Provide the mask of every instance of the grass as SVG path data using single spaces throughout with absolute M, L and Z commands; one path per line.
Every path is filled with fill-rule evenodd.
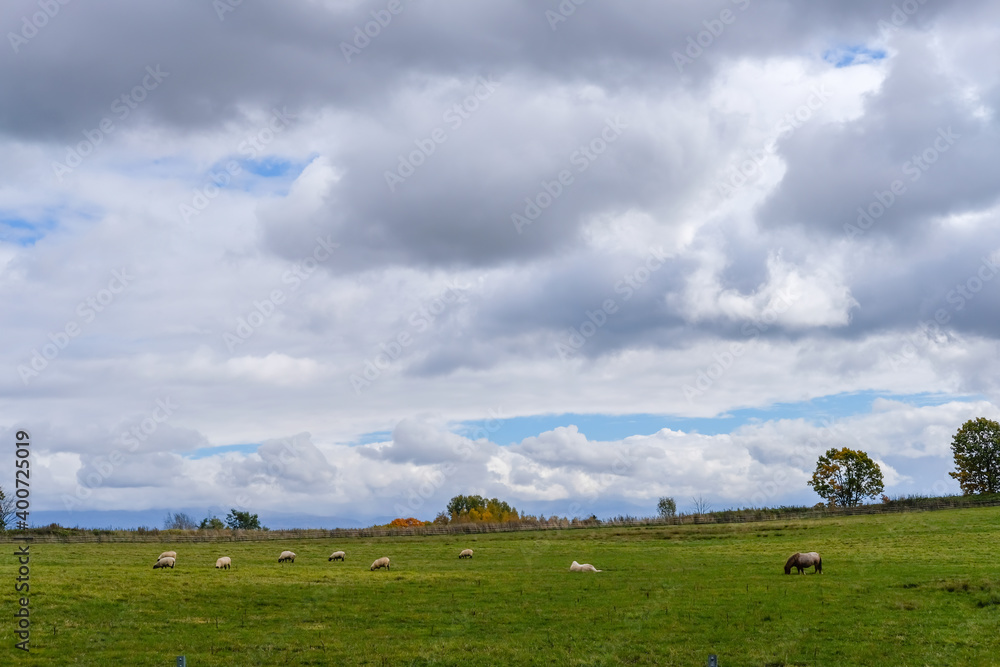
M 1000 507 L 930 512 L 731 524 L 589 528 L 576 530 L 331 540 L 204 543 L 35 544 L 31 556 L 32 652 L 27 656 L 13 648 L 14 564 L 7 544 L 0 559 L 0 664 L 75 665 L 173 665 L 176 655 L 187 655 L 188 665 L 454 665 L 545 664 L 588 665 L 652 664 L 701 665 L 715 652 L 721 665 L 957 665 L 994 663 L 1000 652 L 1000 565 Z M 823 575 L 784 576 L 782 566 L 789 553 L 811 549 L 823 553 Z M 176 570 L 154 571 L 151 567 L 160 550 L 179 551 Z M 571 574 L 566 570 L 573 559 L 605 569 L 601 574 Z M 368 564 L 384 554 L 393 559 L 392 571 L 368 572 Z M 232 556 L 235 569 L 219 572 L 212 567 L 220 555 Z M 278 565 L 277 554 L 287 547 L 298 554 L 295 564 Z M 347 551 L 347 563 L 330 563 L 325 559 L 335 548 Z M 459 550 L 475 548 L 473 560 L 458 560 Z

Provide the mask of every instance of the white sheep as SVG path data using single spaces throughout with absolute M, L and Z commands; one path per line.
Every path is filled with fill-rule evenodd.
M 288 561 L 294 562 L 296 555 L 295 553 L 285 550 L 287 551 L 282 551 L 278 559 L 279 564 L 280 563 Z
M 327 562 L 335 560 L 346 561 L 346 553 L 343 551 L 334 551 L 330 556 Z
M 374 571 L 383 567 L 390 571 L 390 559 L 387 557 L 381 557 L 373 562 L 370 568 L 370 571 Z
M 169 568 L 173 569 L 175 564 L 175 558 L 170 556 L 161 558 L 154 564 L 153 569 L 160 569 L 169 567 Z
M 176 558 L 178 554 L 174 551 L 166 551 L 162 553 L 161 553 L 157 560 L 167 557 Z
M 231 565 L 231 557 L 219 557 L 216 563 L 215 568 L 220 569 L 230 569 Z
M 465 558 L 469 558 L 470 560 L 473 556 L 473 550 L 471 549 L 465 549 L 460 552 L 459 557 L 460 559 Z
M 600 572 L 602 571 L 597 569 L 591 564 L 581 564 L 574 560 L 570 567 L 570 572 Z

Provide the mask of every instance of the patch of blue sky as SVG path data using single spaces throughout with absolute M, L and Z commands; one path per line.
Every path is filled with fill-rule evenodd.
M 392 438 L 392 432 L 387 430 L 366 433 L 359 436 L 351 443 L 351 446 L 363 445 L 367 444 L 390 441 Z
M 841 68 L 859 65 L 870 64 L 887 58 L 887 52 L 882 49 L 872 49 L 862 45 L 836 47 L 828 50 L 823 55 L 823 59 L 837 68 Z
M 834 420 L 870 413 L 875 400 L 881 398 L 919 407 L 942 405 L 949 402 L 981 400 L 980 396 L 962 396 L 926 393 L 907 395 L 900 395 L 868 391 L 819 397 L 806 402 L 780 403 L 764 408 L 749 408 L 734 410 L 711 418 L 694 418 L 649 414 L 610 415 L 596 414 L 567 414 L 518 417 L 487 422 L 479 421 L 461 422 L 454 431 L 458 434 L 475 439 L 486 433 L 491 441 L 501 445 L 510 445 L 559 427 L 574 425 L 591 441 L 617 441 L 633 435 L 651 435 L 665 428 L 673 430 L 708 435 L 728 434 L 745 425 L 789 419 L 801 419 L 818 424 L 826 420 Z
M 184 458 L 194 460 L 201 459 L 221 454 L 232 452 L 251 454 L 256 452 L 260 446 L 260 442 L 250 444 L 239 444 L 208 447 L 201 448 L 182 454 Z
M 296 164 L 289 160 L 276 157 L 264 157 L 266 158 L 254 160 L 244 160 L 240 162 L 243 169 L 252 174 L 266 178 L 286 178 L 295 179 L 304 168 L 305 164 Z
M 32 246 L 56 227 L 57 223 L 54 217 L 47 216 L 41 219 L 32 221 L 7 212 L 0 211 L 0 242 L 10 243 L 25 247 Z

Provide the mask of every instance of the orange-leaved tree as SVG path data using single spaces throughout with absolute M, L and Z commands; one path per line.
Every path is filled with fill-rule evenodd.
M 391 521 L 388 525 L 391 527 L 401 527 L 405 528 L 417 526 L 424 526 L 424 521 L 411 517 L 409 518 L 397 518 Z

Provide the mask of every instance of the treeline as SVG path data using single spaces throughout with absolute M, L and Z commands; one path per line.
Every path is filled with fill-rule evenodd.
M 767 508 L 739 508 L 691 514 L 678 514 L 672 517 L 638 517 L 621 515 L 604 519 L 597 518 L 535 517 L 523 514 L 518 520 L 504 523 L 478 523 L 468 522 L 443 525 L 412 519 L 416 523 L 406 527 L 399 524 L 357 529 L 303 529 L 264 531 L 185 529 L 161 529 L 142 527 L 134 529 L 102 529 L 68 528 L 56 524 L 28 529 L 25 533 L 38 537 L 44 541 L 124 541 L 214 541 L 279 540 L 291 537 L 304 539 L 380 537 L 402 534 L 458 534 L 623 526 L 642 526 L 765 522 L 785 519 L 816 518 L 832 516 L 954 509 L 971 507 L 1000 506 L 1000 494 L 933 496 L 910 495 L 850 508 L 832 507 L 823 503 L 813 506 L 786 506 Z

